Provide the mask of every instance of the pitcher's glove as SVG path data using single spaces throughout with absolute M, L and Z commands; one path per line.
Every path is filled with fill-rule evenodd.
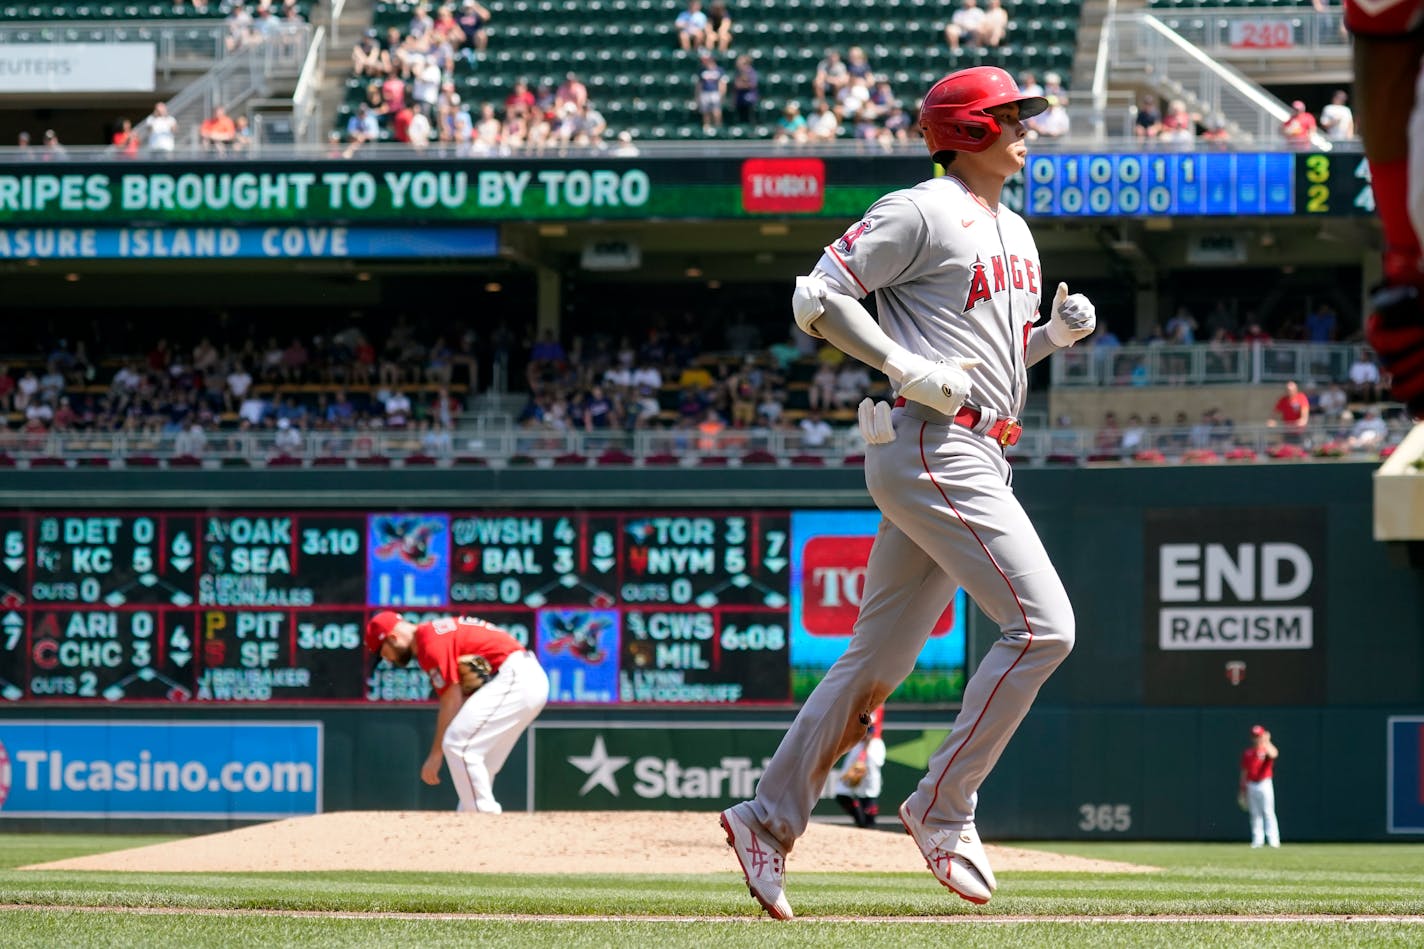
M 1391 375 L 1391 394 L 1393 398 L 1406 404 L 1411 415 L 1416 418 L 1424 418 L 1424 309 L 1418 288 L 1408 285 L 1379 287 L 1372 295 L 1372 311 L 1366 323 L 1367 340 L 1380 356 L 1383 367 Z
M 841 779 L 844 784 L 851 787 L 857 787 L 865 778 L 867 771 L 865 763 L 861 761 L 856 761 L 849 765 L 842 775 Z
M 482 655 L 471 654 L 458 657 L 457 664 L 459 675 L 459 683 L 462 693 L 467 696 L 471 695 L 489 681 L 494 676 L 494 671 L 488 659 Z

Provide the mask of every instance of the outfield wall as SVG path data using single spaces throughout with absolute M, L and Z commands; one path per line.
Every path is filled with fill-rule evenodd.
M 1265 722 L 1282 750 L 1277 796 L 1285 840 L 1401 839 L 1424 830 L 1424 725 L 1391 717 L 1424 716 L 1424 585 L 1419 571 L 1370 538 L 1372 465 L 1340 464 L 1022 470 L 1015 473 L 1017 492 L 1032 515 L 1075 603 L 1079 645 L 1041 697 L 981 795 L 980 817 L 989 838 L 1079 838 L 1242 839 L 1245 820 L 1234 804 L 1237 762 L 1250 723 Z M 857 471 L 679 471 L 674 473 L 538 470 L 507 472 L 268 473 L 255 485 L 251 473 L 11 473 L 0 484 L 10 508 L 166 507 L 211 510 L 247 507 L 501 508 L 640 506 L 695 507 L 868 506 Z M 496 786 L 507 807 L 715 809 L 747 790 L 793 710 L 564 707 L 548 709 L 528 741 L 521 741 Z M 454 800 L 448 784 L 431 789 L 418 782 L 434 708 L 301 705 L 122 704 L 27 700 L 0 704 L 0 730 L 20 722 L 320 722 L 319 799 L 322 810 L 446 807 Z M 35 795 L 50 789 L 52 762 L 40 743 L 23 759 L 11 748 L 8 800 L 0 801 L 0 828 L 102 826 L 108 829 L 217 827 L 252 819 L 228 816 L 194 822 L 181 793 L 165 817 L 74 819 L 74 806 L 109 815 L 131 813 L 111 789 L 70 789 L 61 770 L 56 809 L 17 816 L 31 779 Z M 908 792 L 954 709 L 891 708 L 885 802 L 889 811 Z M 996 633 L 972 610 L 967 634 L 971 667 Z M 308 730 L 292 729 L 293 755 L 309 754 Z

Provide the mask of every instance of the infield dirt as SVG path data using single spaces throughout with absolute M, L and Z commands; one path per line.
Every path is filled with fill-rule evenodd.
M 352 811 L 295 818 L 144 847 L 36 865 L 21 869 L 163 872 L 382 871 L 505 873 L 628 873 L 671 874 L 712 873 L 737 869 L 714 812 L 566 812 L 485 814 L 412 811 Z M 910 838 L 902 833 L 859 830 L 845 825 L 813 822 L 788 860 L 788 871 L 883 872 L 924 870 L 924 862 Z M 1108 873 L 1153 872 L 1156 868 L 989 844 L 986 848 L 996 872 L 1041 871 Z M 464 841 L 484 841 L 483 846 L 463 846 Z

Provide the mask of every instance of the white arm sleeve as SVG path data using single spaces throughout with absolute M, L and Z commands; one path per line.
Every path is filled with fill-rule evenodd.
M 1030 334 L 1027 348 L 1026 365 L 1031 367 L 1059 350 L 1049 337 L 1047 331 L 1047 324 L 1033 328 Z
M 882 368 L 890 354 L 901 348 L 888 337 L 875 320 L 858 300 L 828 287 L 822 303 L 824 311 L 816 322 L 817 334 L 847 354 L 872 367 Z

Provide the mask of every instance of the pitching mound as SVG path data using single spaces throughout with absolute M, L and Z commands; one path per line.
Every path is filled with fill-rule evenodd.
M 285 820 L 162 844 L 31 866 L 23 869 L 183 872 L 332 871 L 336 870 L 507 873 L 616 873 L 683 874 L 731 872 L 736 864 L 713 812 L 568 812 L 484 814 L 413 811 L 409 812 L 339 812 Z M 924 862 L 910 838 L 904 834 L 859 830 L 845 825 L 813 823 L 789 860 L 793 871 L 886 872 L 923 870 Z M 1050 871 L 1108 873 L 1152 872 L 1156 868 L 991 845 L 987 848 L 996 871 Z M 492 846 L 458 847 L 458 840 L 484 840 Z

